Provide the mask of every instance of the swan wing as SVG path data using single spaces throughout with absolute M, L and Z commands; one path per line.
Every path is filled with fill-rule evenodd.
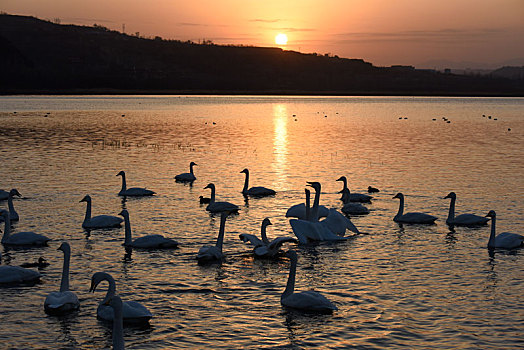
M 351 221 L 345 216 L 343 214 L 332 208 L 329 212 L 329 215 L 321 222 L 325 224 L 329 230 L 335 234 L 343 236 L 347 229 L 355 233 L 359 233 L 359 231 Z
M 78 309 L 80 305 L 79 301 L 75 293 L 68 291 L 63 292 L 53 292 L 48 295 L 45 300 L 44 304 L 44 308 L 46 312 L 51 313 L 59 313 L 72 311 Z
M 42 275 L 36 271 L 31 270 L 16 266 L 7 266 L 3 265 L 5 266 L 0 266 L 0 284 L 12 284 L 37 281 Z
M 224 257 L 223 256 L 222 252 L 215 246 L 205 246 L 201 247 L 197 255 L 197 260 L 200 262 L 212 261 L 216 260 L 220 260 Z
M 206 207 L 206 211 L 207 210 L 214 213 L 216 212 L 229 211 L 238 211 L 239 209 L 240 208 L 236 205 L 228 202 L 215 202 L 210 204 Z
M 256 247 L 265 245 L 259 238 L 254 235 L 248 234 L 240 234 L 239 237 L 243 242 L 249 242 L 254 246 Z
M 300 242 L 296 239 L 291 237 L 278 237 L 273 240 L 270 243 L 268 247 L 271 250 L 277 250 L 285 243 L 294 243 L 298 244 Z
M 365 194 L 355 193 L 350 193 L 348 197 L 349 201 L 352 202 L 370 202 L 373 197 Z
M 196 178 L 194 174 L 188 173 L 183 173 L 175 176 L 175 180 L 180 181 L 192 181 L 196 180 Z
M 178 242 L 158 234 L 151 235 L 140 237 L 133 241 L 132 246 L 138 248 L 173 248 L 177 246 Z
M 45 236 L 31 232 L 19 232 L 8 237 L 7 241 L 2 243 L 10 245 L 46 245 L 50 239 Z
M 280 301 L 285 306 L 305 311 L 316 312 L 332 312 L 338 308 L 328 299 L 321 294 L 317 292 L 313 291 L 306 291 L 294 293 L 285 298 Z
M 524 243 L 524 236 L 518 234 L 507 232 L 503 232 L 496 236 L 495 241 L 495 247 L 497 248 L 512 249 L 517 248 L 523 245 Z
M 294 205 L 288 209 L 286 213 L 286 217 L 292 217 L 297 218 L 301 220 L 306 220 L 306 211 L 304 202 L 299 204 Z M 319 211 L 318 213 L 319 217 L 327 217 L 329 214 L 329 209 L 326 207 L 322 205 L 319 206 Z
M 256 187 L 251 187 L 247 192 L 248 195 L 255 196 L 266 196 L 275 195 L 276 193 L 276 191 L 263 187 L 260 186 Z
M 123 221 L 123 219 L 119 217 L 108 215 L 100 215 L 92 217 L 90 220 L 84 222 L 82 226 L 86 228 L 102 228 L 115 227 L 119 227 Z
M 488 218 L 481 216 L 480 216 L 473 214 L 463 214 L 456 216 L 452 221 L 447 224 L 450 224 L 460 226 L 469 226 L 482 225 L 486 224 L 489 220 Z
M 352 202 L 348 202 L 342 207 L 341 211 L 346 214 L 359 215 L 369 214 L 369 209 L 363 205 L 359 203 Z
M 417 212 L 409 212 L 396 219 L 397 222 L 405 223 L 420 224 L 433 224 L 437 217 L 425 213 Z
M 155 194 L 155 192 L 144 188 L 132 187 L 134 188 L 129 188 L 126 190 L 122 192 L 122 190 L 119 194 L 121 195 L 128 196 L 151 196 Z

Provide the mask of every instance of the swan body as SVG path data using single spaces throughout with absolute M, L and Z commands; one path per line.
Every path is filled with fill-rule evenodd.
M 446 224 L 453 226 L 474 226 L 485 225 L 489 220 L 488 218 L 480 216 L 473 214 L 462 214 L 455 217 L 455 209 L 456 195 L 454 192 L 450 192 L 444 199 L 449 198 L 451 199 L 450 204 L 449 212 L 448 216 L 446 220 Z
M 19 221 L 19 216 L 14 207 L 13 201 L 13 197 L 16 196 L 22 197 L 21 196 L 17 189 L 11 189 L 9 193 L 8 194 L 8 199 L 7 197 L 8 203 L 9 217 L 11 222 L 15 221 Z M 3 217 L 0 217 L 0 222 L 5 220 Z
M 340 178 L 335 181 L 342 181 L 343 183 L 343 189 L 338 193 L 342 193 L 341 199 L 344 203 L 349 202 L 360 202 L 369 203 L 373 197 L 365 194 L 355 193 L 351 193 L 347 185 L 347 179 L 345 176 L 341 176 Z
M 71 250 L 69 244 L 64 241 L 58 249 L 64 251 L 64 259 L 60 290 L 57 292 L 50 293 L 46 298 L 44 304 L 44 309 L 46 313 L 53 314 L 63 314 L 77 310 L 80 306 L 80 304 L 76 294 L 69 290 L 69 270 Z
M 394 221 L 399 223 L 416 224 L 434 224 L 435 220 L 437 220 L 437 217 L 425 213 L 417 212 L 410 212 L 405 214 L 403 213 L 404 207 L 404 196 L 402 193 L 398 193 L 392 198 L 399 198 L 400 200 L 399 210 L 393 219 Z
M 244 186 L 242 191 L 242 195 L 259 197 L 275 195 L 276 193 L 277 192 L 271 189 L 259 186 L 257 187 L 252 187 L 248 189 L 249 183 L 249 171 L 246 167 L 246 169 L 244 169 L 239 173 L 244 173 L 245 175 L 245 179 Z
M 92 276 L 91 283 L 90 292 L 94 292 L 99 283 L 105 280 L 109 283 L 108 289 L 105 297 L 99 305 L 97 309 L 97 317 L 105 321 L 113 322 L 114 318 L 114 311 L 108 304 L 111 299 L 115 296 L 116 290 L 116 284 L 113 278 L 110 274 L 103 272 L 97 272 Z M 152 314 L 146 307 L 139 303 L 134 301 L 123 301 L 122 314 L 124 323 L 138 323 L 147 322 L 152 318 Z
M 91 216 L 92 199 L 88 194 L 79 202 L 87 202 L 85 218 L 82 224 L 83 228 L 89 229 L 112 228 L 121 227 L 122 219 L 116 216 L 106 215 L 100 215 L 92 217 Z
M 11 227 L 9 217 L 9 212 L 5 210 L 0 210 L 0 215 L 3 215 L 5 225 L 4 232 L 1 243 L 5 245 L 16 246 L 42 246 L 47 245 L 47 242 L 51 240 L 45 236 L 31 232 L 21 232 L 14 234 L 10 234 Z
M 122 176 L 122 186 L 120 192 L 117 194 L 120 196 L 151 196 L 155 194 L 155 192 L 144 188 L 135 187 L 131 188 L 127 188 L 126 183 L 126 178 L 125 173 L 124 171 L 120 171 L 116 176 Z
M 9 192 L 4 190 L 0 189 L 0 200 L 7 200 L 9 196 Z
M 132 241 L 132 234 L 129 216 L 128 210 L 124 209 L 118 214 L 124 217 L 125 233 L 125 241 L 123 245 L 127 247 L 147 249 L 169 249 L 178 247 L 178 242 L 172 239 L 163 237 L 162 235 L 157 234 L 144 236 L 136 239 Z
M 351 215 L 362 215 L 369 214 L 369 209 L 363 205 L 357 202 L 351 202 L 349 199 L 349 189 L 344 189 L 341 191 L 345 192 L 346 196 L 345 197 L 343 192 L 343 196 L 345 200 L 344 205 L 341 210 L 343 213 Z
M 507 232 L 503 232 L 496 236 L 496 214 L 494 210 L 492 210 L 485 216 L 491 218 L 491 230 L 489 239 L 488 244 L 488 248 L 491 249 L 499 248 L 504 249 L 513 249 L 518 248 L 524 246 L 524 236 L 519 234 Z
M 26 283 L 32 283 L 36 282 L 40 279 L 41 275 L 39 272 L 21 267 L 15 266 L 10 266 L 0 265 L 0 285 L 14 285 Z M 0 262 L 1 260 L 1 253 L 0 255 Z
M 298 258 L 296 252 L 289 250 L 286 255 L 290 258 L 291 264 L 286 288 L 281 296 L 281 305 L 306 312 L 330 313 L 338 309 L 329 299 L 328 299 L 320 293 L 315 291 L 310 291 L 296 292 L 294 291 L 296 275 L 296 270 Z
M 222 212 L 220 222 L 219 232 L 215 246 L 204 246 L 200 248 L 197 257 L 198 263 L 205 263 L 218 262 L 222 261 L 225 257 L 222 250 L 223 246 L 223 242 L 225 233 L 225 225 L 226 219 L 230 212 Z
M 114 295 L 109 302 L 109 306 L 113 309 L 114 318 L 113 325 L 113 332 L 112 336 L 113 350 L 125 350 L 125 344 L 123 334 L 123 303 L 120 296 Z
M 226 201 L 219 202 L 215 201 L 215 186 L 213 183 L 209 183 L 204 189 L 208 189 L 207 188 L 211 189 L 211 196 L 210 201 L 206 209 L 208 211 L 215 213 L 227 211 L 228 212 L 235 212 L 239 210 L 238 206 L 229 202 L 224 202 Z
M 198 164 L 191 162 L 190 165 L 190 171 L 189 173 L 185 173 L 179 174 L 175 176 L 175 180 L 179 182 L 192 182 L 196 180 L 196 178 L 193 171 L 193 167 Z
M 296 239 L 289 237 L 278 237 L 270 242 L 267 237 L 266 232 L 267 226 L 272 224 L 268 218 L 265 218 L 262 222 L 261 230 L 261 234 L 262 240 L 258 239 L 255 235 L 247 234 L 240 234 L 239 237 L 243 242 L 247 242 L 251 243 L 254 247 L 253 253 L 256 258 L 274 258 L 278 256 L 280 252 L 280 248 L 284 243 L 288 242 L 299 243 Z

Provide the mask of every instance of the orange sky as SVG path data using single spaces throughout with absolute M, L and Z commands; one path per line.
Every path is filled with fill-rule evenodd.
M 462 61 L 497 64 L 514 59 L 520 59 L 512 64 L 524 65 L 524 0 L 286 0 L 147 0 L 0 0 L 0 10 L 12 14 L 30 15 L 44 19 L 60 18 L 61 22 L 88 25 L 98 24 L 121 31 L 124 23 L 126 32 L 153 37 L 157 35 L 163 38 L 198 41 L 204 39 L 220 44 L 239 44 L 261 46 L 275 46 L 274 37 L 279 32 L 286 33 L 289 38 L 287 49 L 305 52 L 329 53 L 350 58 L 362 58 L 377 65 L 407 64 L 422 67 L 421 63 L 435 60 Z

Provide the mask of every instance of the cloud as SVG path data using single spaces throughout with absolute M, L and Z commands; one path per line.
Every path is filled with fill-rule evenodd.
M 248 21 L 252 22 L 256 22 L 269 23 L 276 23 L 282 20 L 280 19 L 269 19 L 271 20 L 265 19 L 253 19 Z

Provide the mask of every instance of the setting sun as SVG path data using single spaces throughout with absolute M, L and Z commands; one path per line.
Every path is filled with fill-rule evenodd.
M 286 45 L 288 41 L 288 38 L 286 34 L 280 33 L 275 36 L 275 43 L 278 45 Z

